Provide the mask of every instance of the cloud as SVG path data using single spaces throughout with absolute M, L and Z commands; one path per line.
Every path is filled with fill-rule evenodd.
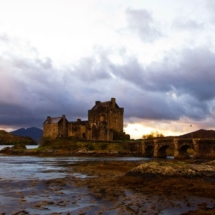
M 1 124 L 8 125 L 12 124 L 15 125 L 19 125 L 32 124 L 41 128 L 43 122 L 47 115 L 57 116 L 59 115 L 66 114 L 76 117 L 86 115 L 84 114 L 86 104 L 85 99 L 82 100 L 80 95 L 82 87 L 77 79 L 73 78 L 71 83 L 67 83 L 63 80 L 64 76 L 70 76 L 70 71 L 66 69 L 57 69 L 52 63 L 51 59 L 45 59 L 41 60 L 40 58 L 28 59 L 11 56 L 8 60 L 2 56 L 0 58 L 0 63 L 1 83 L 0 88 L 1 92 L 0 97 L 0 118 Z
M 133 32 L 137 34 L 143 42 L 152 42 L 154 41 L 162 35 L 162 34 L 156 25 L 151 14 L 146 10 L 144 9 L 137 9 L 139 10 L 131 9 L 130 8 L 126 10 L 126 15 L 128 27 L 129 30 L 133 33 Z
M 0 120 L 2 125 L 9 126 L 9 125 L 26 127 L 33 126 L 41 127 L 43 122 L 48 115 L 55 116 L 60 116 L 65 113 L 69 120 L 76 120 L 79 116 L 83 119 L 87 119 L 87 110 L 93 107 L 95 100 L 107 101 L 114 96 L 117 100 L 118 105 L 125 108 L 125 122 L 135 118 L 145 120 L 179 120 L 185 117 L 195 120 L 203 120 L 214 114 L 215 101 L 214 88 L 215 72 L 215 53 L 211 51 L 206 47 L 202 46 L 191 49 L 185 48 L 178 50 L 171 49 L 161 60 L 154 61 L 150 64 L 146 65 L 139 60 L 137 56 L 126 54 L 123 55 L 123 61 L 119 63 L 112 63 L 111 58 L 112 54 L 115 54 L 114 50 L 101 48 L 96 48 L 91 56 L 86 57 L 75 63 L 58 68 L 53 62 L 51 58 L 42 58 L 36 55 L 15 55 L 8 51 L 0 55 L 0 65 L 1 81 L 0 88 L 1 92 L 0 97 Z M 30 53 L 34 48 L 29 46 Z M 10 39 L 5 42 L 10 44 Z
M 180 30 L 196 31 L 197 30 L 204 30 L 204 24 L 201 22 L 197 22 L 199 21 L 190 18 L 184 17 L 180 17 L 176 18 L 173 22 L 172 26 L 177 29 Z
M 108 71 L 109 64 L 109 60 L 107 59 L 101 59 L 100 56 L 96 59 L 93 55 L 93 57 L 88 57 L 82 58 L 78 64 L 78 65 L 73 66 L 72 70 L 71 68 L 71 73 L 74 75 L 78 77 L 85 82 L 93 82 L 101 80 L 110 79 L 111 77 Z
M 144 66 L 139 63 L 137 59 L 128 59 L 127 63 L 123 65 L 113 65 L 113 74 L 121 80 L 126 80 L 128 88 L 132 89 L 133 94 L 126 94 L 127 104 L 128 110 L 127 117 L 136 117 L 150 119 L 178 119 L 185 116 L 198 120 L 204 119 L 212 113 L 210 108 L 214 101 L 215 97 L 213 90 L 213 80 L 215 80 L 215 73 L 213 72 L 215 68 L 215 53 L 214 53 L 203 47 L 199 48 L 191 49 L 185 49 L 180 51 L 175 51 L 176 58 L 172 59 L 169 55 L 160 62 L 154 62 L 148 66 Z
M 169 54 L 160 62 L 154 62 L 150 65 L 144 66 L 139 63 L 137 59 L 128 59 L 124 65 L 113 65 L 113 70 L 114 75 L 121 79 L 123 79 L 140 88 L 144 91 L 157 92 L 164 92 L 162 93 L 175 92 L 179 96 L 184 94 L 188 94 L 193 97 L 202 102 L 215 98 L 213 91 L 213 81 L 215 77 L 215 73 L 213 72 L 215 67 L 215 53 L 214 53 L 203 47 L 201 48 L 189 49 L 185 49 L 181 51 L 175 51 L 176 58 L 172 58 Z

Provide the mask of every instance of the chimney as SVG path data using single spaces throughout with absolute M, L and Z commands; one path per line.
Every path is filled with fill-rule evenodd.
M 81 119 L 79 118 L 78 117 L 77 122 L 81 122 Z
M 65 115 L 62 115 L 63 122 L 65 123 L 66 119 L 65 121 L 66 117 Z
M 111 98 L 111 105 L 114 110 L 115 108 L 116 99 L 115 98 Z
M 100 101 L 96 101 L 95 104 L 96 105 L 100 104 L 101 102 Z
M 50 123 L 51 123 L 51 117 L 49 116 L 47 116 L 47 122 Z

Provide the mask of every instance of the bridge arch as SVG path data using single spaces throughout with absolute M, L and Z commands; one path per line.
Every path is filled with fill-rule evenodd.
M 154 142 L 152 141 L 147 140 L 147 141 L 142 142 L 142 155 L 145 157 L 153 157 L 154 151 Z
M 150 145 L 148 145 L 145 149 L 145 156 L 148 157 L 153 157 L 154 151 L 154 146 Z
M 155 139 L 154 142 L 154 157 L 159 158 L 166 158 L 167 156 L 167 151 L 166 153 L 167 148 L 172 147 L 173 143 L 172 139 Z
M 142 155 L 147 157 L 151 157 L 153 152 L 153 156 L 159 158 L 165 158 L 167 155 L 167 150 L 169 147 L 170 151 L 174 151 L 174 158 L 177 159 L 186 159 L 190 157 L 188 151 L 190 147 L 193 151 L 193 158 L 198 158 L 215 159 L 215 138 L 178 138 L 174 137 L 176 138 L 165 138 L 150 140 L 144 140 L 139 143 L 140 144 L 139 151 Z
M 190 157 L 187 151 L 188 149 L 189 147 L 190 149 L 190 145 L 189 144 L 185 144 L 179 147 L 179 156 L 183 157 L 184 158 L 190 158 Z
M 174 158 L 179 159 L 186 159 L 190 158 L 190 157 L 187 151 L 189 147 L 190 148 L 194 148 L 193 147 L 192 139 L 174 139 L 174 148 L 175 146 L 174 154 Z
M 166 158 L 167 156 L 167 155 L 166 151 L 169 146 L 170 145 L 161 145 L 163 146 L 159 147 L 156 155 L 157 158 Z

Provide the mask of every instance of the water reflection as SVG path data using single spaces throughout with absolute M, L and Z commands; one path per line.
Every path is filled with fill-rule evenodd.
M 111 158 L 105 157 L 107 158 L 89 157 L 47 157 L 25 156 L 0 156 L 0 163 L 1 167 L 0 170 L 0 176 L 1 180 L 20 180 L 33 179 L 49 179 L 58 177 L 59 178 L 65 177 L 67 175 L 66 170 L 66 166 L 82 161 L 140 161 L 138 160 L 147 161 L 151 158 L 133 157 L 115 157 Z M 78 177 L 85 177 L 87 176 L 75 173 L 74 176 Z

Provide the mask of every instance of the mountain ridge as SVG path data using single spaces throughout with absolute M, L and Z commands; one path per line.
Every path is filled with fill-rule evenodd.
M 214 130 L 210 130 L 200 129 L 196 131 L 195 131 L 185 134 L 178 136 L 180 138 L 215 138 L 215 132 Z
M 43 130 L 39 128 L 35 127 L 32 127 L 28 128 L 22 128 L 15 130 L 9 133 L 19 136 L 24 137 L 29 137 L 36 141 L 38 143 L 39 143 L 43 134 Z

